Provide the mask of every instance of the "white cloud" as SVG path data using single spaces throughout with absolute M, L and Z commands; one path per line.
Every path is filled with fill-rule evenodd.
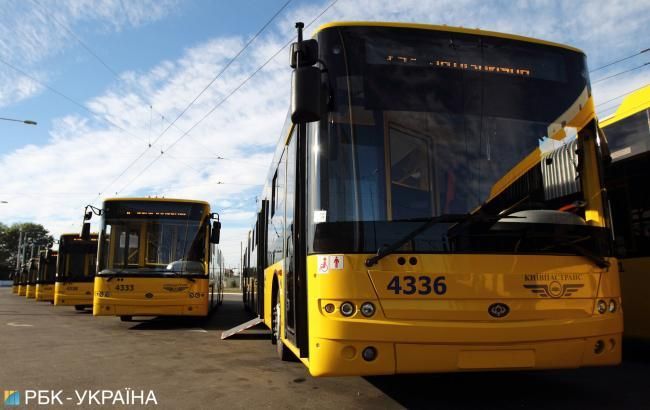
M 94 31 L 109 33 L 140 26 L 161 19 L 175 9 L 177 0 L 143 0 L 133 1 L 111 0 L 61 0 L 55 1 L 33 0 L 3 0 L 0 12 L 0 59 L 28 72 L 42 82 L 47 82 L 47 77 L 40 68 L 51 57 L 63 52 L 72 45 L 77 46 L 76 40 L 65 28 L 70 28 L 74 32 L 82 26 L 86 28 L 90 25 Z M 0 63 L 0 108 L 40 93 L 43 88 L 6 65 Z
M 26 146 L 0 158 L 0 174 L 5 176 L 0 192 L 0 199 L 8 198 L 10 204 L 0 205 L 0 217 L 3 221 L 38 220 L 55 233 L 78 229 L 84 205 L 102 191 L 103 196 L 140 194 L 185 197 L 208 200 L 222 216 L 224 227 L 222 242 L 228 265 L 237 265 L 239 258 L 239 244 L 253 219 L 256 203 L 287 110 L 290 74 L 286 51 L 168 152 L 169 146 L 290 38 L 294 34 L 293 21 L 300 20 L 307 22 L 324 8 L 325 2 L 292 10 L 257 41 L 250 48 L 145 155 L 114 184 L 103 190 L 117 175 L 145 149 L 245 43 L 246 37 L 213 38 L 189 47 L 179 59 L 162 61 L 150 69 L 126 71 L 120 74 L 120 81 L 87 102 L 89 106 L 129 132 L 124 132 L 93 119 L 69 115 L 54 122 L 49 143 L 41 146 Z M 482 2 L 465 0 L 425 1 L 341 1 L 322 20 L 393 20 L 478 27 L 536 37 L 575 45 L 596 58 L 589 63 L 594 67 L 642 48 L 640 38 L 650 38 L 647 13 L 640 13 L 644 2 L 609 3 L 595 2 Z M 111 31 L 161 18 L 170 8 L 166 3 L 149 16 L 140 2 L 123 2 L 134 7 L 131 14 L 122 16 L 116 2 L 106 1 L 89 14 L 87 3 L 70 1 L 64 9 L 69 23 L 85 19 L 117 20 L 106 25 Z M 647 82 L 647 74 L 640 72 L 594 87 L 598 103 Z M 37 16 L 20 23 L 27 47 L 26 58 L 38 61 L 44 57 L 37 54 L 44 36 L 36 25 L 43 20 Z M 605 9 L 618 19 L 627 19 L 625 26 L 609 23 L 610 15 L 593 11 Z M 57 32 L 49 42 L 61 49 L 64 36 Z M 0 55 L 14 49 L 0 42 Z M 10 6 L 20 9 L 22 3 L 14 2 Z M 48 34 L 55 29 L 49 24 Z M 0 40 L 5 37 L 0 27 Z

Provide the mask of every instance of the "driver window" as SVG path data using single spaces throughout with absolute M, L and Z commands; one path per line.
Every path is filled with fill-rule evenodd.
M 389 129 L 389 143 L 390 185 L 392 218 L 396 220 L 429 216 L 433 214 L 432 202 L 430 151 L 428 140 L 423 137 L 392 126 Z

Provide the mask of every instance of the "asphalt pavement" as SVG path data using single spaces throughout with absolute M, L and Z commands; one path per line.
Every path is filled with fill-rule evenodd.
M 97 408 L 97 402 L 85 400 L 79 404 L 78 394 L 101 396 L 97 391 L 106 390 L 115 397 L 118 390 L 123 396 L 154 393 L 158 408 L 337 408 L 534 409 L 614 409 L 627 408 L 650 409 L 650 343 L 626 342 L 624 349 L 624 363 L 618 367 L 536 372 L 490 372 L 370 377 L 312 378 L 301 363 L 279 361 L 265 329 L 258 328 L 224 341 L 220 340 L 220 332 L 250 319 L 241 302 L 241 295 L 229 294 L 221 307 L 207 319 L 175 318 L 144 318 L 131 322 L 121 322 L 117 317 L 93 317 L 90 311 L 78 312 L 68 307 L 58 307 L 13 295 L 9 288 L 0 288 L 0 389 L 23 391 L 28 390 L 61 391 L 62 408 Z M 141 403 L 136 396 L 132 402 Z

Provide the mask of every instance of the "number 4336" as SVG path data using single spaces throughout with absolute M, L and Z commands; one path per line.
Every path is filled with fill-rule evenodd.
M 396 294 L 412 295 L 416 294 L 423 295 L 428 295 L 433 292 L 437 295 L 441 295 L 445 294 L 447 290 L 446 279 L 443 275 L 435 278 L 427 276 L 408 276 L 393 276 L 387 285 L 387 289 L 392 291 Z

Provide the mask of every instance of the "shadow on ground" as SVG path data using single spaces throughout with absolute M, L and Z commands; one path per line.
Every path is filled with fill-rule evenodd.
M 463 408 L 534 409 L 538 408 L 569 409 L 585 408 L 596 409 L 650 409 L 650 397 L 648 390 L 647 376 L 639 377 L 639 373 L 644 373 L 643 369 L 650 360 L 650 342 L 636 341 L 625 341 L 624 362 L 618 367 L 593 368 L 531 372 L 483 372 L 369 377 L 365 379 L 398 403 L 408 408 Z

